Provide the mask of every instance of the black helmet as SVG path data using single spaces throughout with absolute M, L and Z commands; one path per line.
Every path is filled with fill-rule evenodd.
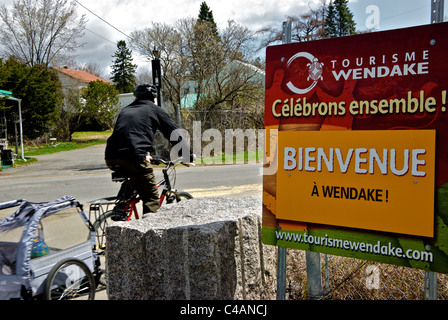
M 149 100 L 154 101 L 154 100 L 157 96 L 157 89 L 155 85 L 149 84 L 142 84 L 136 86 L 134 92 L 135 97 L 139 99 Z

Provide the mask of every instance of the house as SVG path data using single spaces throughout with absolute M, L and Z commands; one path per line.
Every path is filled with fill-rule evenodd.
M 119 102 L 120 109 L 122 109 L 133 102 L 135 99 L 135 97 L 133 93 L 126 93 L 122 94 L 118 94 Z
M 83 88 L 87 88 L 88 84 L 91 82 L 99 80 L 109 84 L 113 84 L 112 83 L 85 71 L 75 70 L 68 69 L 66 66 L 62 68 L 53 68 L 58 72 L 60 81 L 61 81 L 62 87 L 65 90 L 76 88 L 76 87 L 80 89 Z
M 99 77 L 84 71 L 67 69 L 69 68 L 65 67 L 63 68 L 53 68 L 58 72 L 62 87 L 63 90 L 69 90 L 75 88 L 81 89 L 86 88 L 90 82 L 97 81 L 99 80 L 108 84 L 112 84 L 113 83 Z M 133 93 L 127 93 L 118 95 L 120 107 L 120 109 L 131 103 L 135 98 Z

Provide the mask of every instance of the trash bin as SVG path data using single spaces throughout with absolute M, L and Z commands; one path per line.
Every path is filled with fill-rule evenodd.
M 5 149 L 1 151 L 1 161 L 3 166 L 12 166 L 14 162 L 13 159 L 13 151 L 10 149 Z

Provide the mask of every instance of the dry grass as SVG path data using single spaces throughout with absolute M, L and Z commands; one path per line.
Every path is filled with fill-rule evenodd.
M 321 254 L 322 272 L 322 280 L 324 292 L 322 299 L 335 300 L 424 300 L 424 283 L 425 273 L 423 270 L 378 263 L 350 258 L 335 256 L 328 256 L 328 269 L 326 269 L 325 259 L 325 255 Z M 308 299 L 307 292 L 307 278 L 305 252 L 297 250 L 288 250 L 287 275 L 287 298 L 290 300 L 303 300 Z M 448 275 L 444 274 L 437 274 L 437 298 L 440 300 L 448 300 Z M 372 279 L 372 267 L 378 272 L 379 280 L 375 286 L 367 282 Z M 375 289 L 377 284 L 379 289 Z
M 83 142 L 90 141 L 105 141 L 109 138 L 112 133 L 112 131 L 105 131 L 103 132 L 76 132 L 72 135 L 72 139 L 75 141 Z

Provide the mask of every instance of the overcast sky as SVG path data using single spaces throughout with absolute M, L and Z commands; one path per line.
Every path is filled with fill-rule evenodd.
M 99 0 L 95 1 L 77 0 L 82 5 L 79 10 L 80 15 L 85 13 L 89 21 L 87 25 L 86 39 L 91 45 L 85 47 L 83 52 L 78 56 L 82 60 L 94 58 L 96 63 L 108 67 L 112 62 L 111 56 L 116 50 L 116 41 L 121 40 L 126 40 L 126 35 L 137 29 L 142 29 L 150 26 L 152 22 L 161 22 L 173 25 L 179 19 L 198 16 L 201 4 L 204 0 Z M 206 2 L 213 12 L 214 18 L 219 28 L 224 28 L 229 20 L 233 20 L 253 30 L 257 30 L 267 25 L 281 24 L 286 15 L 302 11 L 307 8 L 308 4 L 315 5 L 319 0 L 302 1 L 282 0 L 225 0 L 206 0 Z M 145 59 L 136 57 L 135 62 L 142 68 L 148 68 L 149 66 Z M 114 26 L 115 29 L 100 19 L 96 15 L 100 16 Z M 110 41 L 99 38 L 96 34 L 103 36 Z M 118 28 L 122 33 L 117 31 Z M 83 6 L 89 9 L 82 8 Z
M 86 34 L 83 40 L 86 44 L 78 53 L 78 62 L 87 64 L 91 63 L 96 64 L 105 69 L 105 75 L 109 76 L 107 68 L 112 64 L 112 56 L 117 49 L 116 44 L 118 40 L 126 40 L 125 34 L 129 35 L 133 31 L 150 26 L 153 21 L 171 24 L 182 18 L 197 17 L 202 0 L 98 0 L 92 1 L 78 0 L 79 5 L 78 14 L 85 14 L 88 20 Z M 228 20 L 233 20 L 253 30 L 257 30 L 262 27 L 272 25 L 281 26 L 287 15 L 298 15 L 309 6 L 315 6 L 320 0 L 205 0 L 213 12 L 215 20 L 219 28 L 224 28 Z M 379 30 L 385 30 L 426 24 L 430 23 L 430 16 L 431 0 L 349 0 L 350 10 L 354 13 L 358 30 L 366 30 L 366 21 L 373 13 L 365 11 L 373 5 L 378 9 L 379 17 Z M 145 70 L 148 66 L 144 59 L 137 58 L 133 61 L 139 65 L 140 70 Z M 12 4 L 14 0 L 2 0 L 7 6 Z M 448 7 L 448 2 L 445 6 L 445 17 Z

